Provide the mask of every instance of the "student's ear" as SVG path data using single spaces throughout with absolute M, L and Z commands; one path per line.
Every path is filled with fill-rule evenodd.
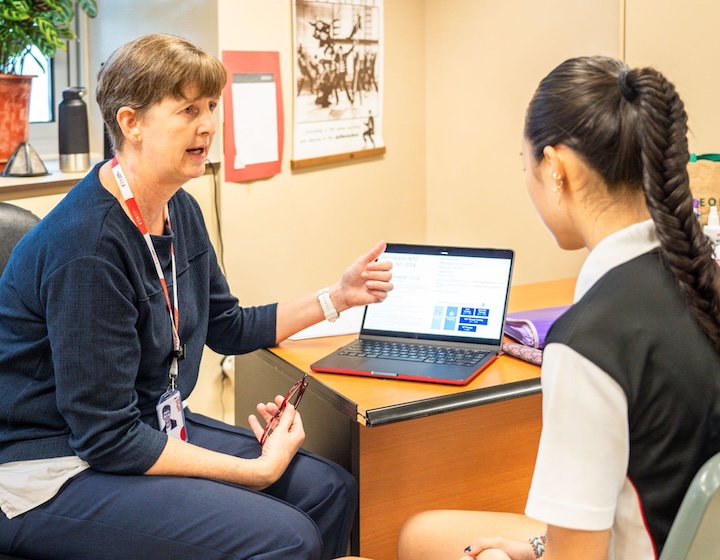
M 545 146 L 543 150 L 543 160 L 551 177 L 565 177 L 566 173 L 565 174 L 564 156 L 562 148 L 554 146 Z

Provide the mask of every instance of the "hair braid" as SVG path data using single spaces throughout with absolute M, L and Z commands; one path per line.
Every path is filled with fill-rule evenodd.
M 528 107 L 524 132 L 532 147 L 536 161 L 542 160 L 544 147 L 562 143 L 576 152 L 603 179 L 609 193 L 642 189 L 660 241 L 663 260 L 675 279 L 680 292 L 699 325 L 720 352 L 720 269 L 713 259 L 711 243 L 702 232 L 693 210 L 688 175 L 687 114 L 674 86 L 658 71 L 648 68 L 631 70 L 622 62 L 607 56 L 568 58 L 541 81 Z
M 687 136 L 687 117 L 684 106 L 673 85 L 656 70 L 645 68 L 622 72 L 618 79 L 620 85 L 636 95 L 634 99 L 622 92 L 627 101 L 636 104 L 639 114 L 637 135 L 643 167 L 643 187 L 648 207 L 655 224 L 663 258 L 674 277 L 680 291 L 702 329 L 720 351 L 720 296 L 717 288 L 720 283 L 720 270 L 712 257 L 712 244 L 702 232 L 698 221 L 694 214 L 687 170 L 688 155 Z

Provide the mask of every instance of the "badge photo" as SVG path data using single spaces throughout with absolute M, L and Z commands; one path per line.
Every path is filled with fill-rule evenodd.
M 172 437 L 187 441 L 187 434 L 181 396 L 178 389 L 168 391 L 161 396 L 156 407 L 159 426 L 160 431 L 167 434 Z

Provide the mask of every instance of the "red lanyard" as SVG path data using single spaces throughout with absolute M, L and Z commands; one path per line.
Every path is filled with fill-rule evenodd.
M 125 202 L 136 225 L 143 236 L 151 255 L 154 265 L 157 274 L 165 296 L 171 323 L 173 342 L 172 358 L 169 373 L 171 390 L 175 388 L 175 382 L 178 376 L 178 360 L 184 358 L 186 348 L 180 343 L 179 332 L 179 318 L 176 264 L 174 252 L 174 242 L 171 246 L 171 262 L 173 281 L 173 297 L 174 305 L 171 304 L 169 293 L 160 262 L 152 240 L 126 178 L 116 157 L 114 157 L 111 164 L 113 173 Z M 167 217 L 168 228 L 172 231 L 167 204 L 165 210 Z

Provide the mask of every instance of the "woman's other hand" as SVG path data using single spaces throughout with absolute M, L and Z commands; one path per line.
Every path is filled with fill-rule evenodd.
M 270 485 L 280 478 L 304 441 L 305 435 L 301 417 L 292 404 L 288 403 L 279 418 L 275 427 L 262 446 L 262 453 L 257 460 L 262 466 L 263 472 L 267 478 L 265 487 Z M 259 443 L 263 435 L 267 423 L 272 421 L 274 416 L 278 411 L 285 397 L 277 395 L 274 402 L 260 403 L 256 406 L 259 414 L 266 422 L 263 426 L 255 415 L 250 415 L 248 419 L 249 424 Z

